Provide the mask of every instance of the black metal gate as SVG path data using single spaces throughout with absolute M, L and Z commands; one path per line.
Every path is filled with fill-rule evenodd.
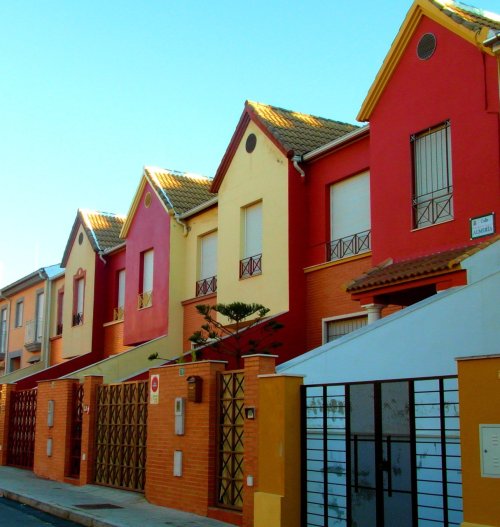
M 459 526 L 462 520 L 462 507 L 458 389 L 456 377 L 306 386 L 302 386 L 302 485 L 302 527 L 354 526 L 359 527 L 422 527 Z
M 101 385 L 97 387 L 96 453 L 95 476 L 95 483 L 136 491 L 144 491 L 145 483 L 147 420 L 148 394 L 148 381 L 139 381 L 126 383 L 107 385 Z
M 217 501 L 219 506 L 225 507 L 241 511 L 243 504 L 243 476 L 244 444 L 244 374 L 241 370 L 234 372 L 219 374 L 219 411 L 218 444 L 217 491 Z
M 37 388 L 27 390 L 15 391 L 11 392 L 11 396 L 9 420 L 7 461 L 8 465 L 28 469 L 33 469 L 34 459 L 35 432 L 36 420 Z
M 82 435 L 83 413 L 83 405 L 84 385 L 77 382 L 73 385 L 72 400 L 71 431 L 70 436 L 70 450 L 69 473 L 70 477 L 78 478 L 80 474 L 81 444 Z

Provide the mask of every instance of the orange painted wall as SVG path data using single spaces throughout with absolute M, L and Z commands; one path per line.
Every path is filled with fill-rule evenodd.
M 112 355 L 118 354 L 132 348 L 129 346 L 125 346 L 123 343 L 123 331 L 124 327 L 123 320 L 119 322 L 111 323 L 104 325 L 104 358 L 108 357 Z
M 188 339 L 195 331 L 199 330 L 204 321 L 202 317 L 198 313 L 196 309 L 196 305 L 202 304 L 215 305 L 217 302 L 217 294 L 213 294 L 187 300 L 182 303 L 184 309 L 183 326 L 183 351 L 187 351 L 191 350 L 191 343 Z
M 492 358 L 480 358 L 468 360 L 458 360 L 462 466 L 464 519 L 467 524 L 494 527 L 500 526 L 500 478 L 481 477 L 480 458 L 479 424 L 500 424 L 500 355 Z
M 368 269 L 372 266 L 372 260 L 370 255 L 358 259 L 342 261 L 320 269 L 306 272 L 306 318 L 307 350 L 312 349 L 322 344 L 322 319 L 362 311 L 359 302 L 351 300 L 349 294 L 345 292 L 345 285 Z

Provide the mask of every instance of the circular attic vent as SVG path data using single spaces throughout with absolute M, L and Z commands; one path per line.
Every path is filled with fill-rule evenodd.
M 436 38 L 434 34 L 430 33 L 425 33 L 421 38 L 418 43 L 417 48 L 417 55 L 419 59 L 423 60 L 427 60 L 434 54 L 436 47 Z
M 246 142 L 246 151 L 251 154 L 254 150 L 256 146 L 257 139 L 255 134 L 252 133 L 248 135 Z

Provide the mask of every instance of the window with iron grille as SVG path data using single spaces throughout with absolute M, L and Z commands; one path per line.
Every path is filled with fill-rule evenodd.
M 72 325 L 75 326 L 82 325 L 83 323 L 84 304 L 85 282 L 85 278 L 78 275 L 74 279 L 74 295 Z
M 217 231 L 216 231 L 203 235 L 199 240 L 199 266 L 198 279 L 196 283 L 196 296 L 201 296 L 213 293 L 215 293 L 217 289 Z
M 249 278 L 249 277 L 262 274 L 262 235 L 263 231 L 262 216 L 262 202 L 259 202 L 243 208 L 242 229 L 243 244 L 242 242 L 243 257 L 240 261 L 240 278 Z
M 364 326 L 367 324 L 367 316 L 363 315 L 364 316 L 358 316 L 326 321 L 325 324 L 325 342 L 329 342 L 335 340 Z
M 411 141 L 413 145 L 414 185 L 412 202 L 413 208 L 413 228 L 421 228 L 453 219 L 453 195 L 452 176 L 450 123 L 447 121 L 439 125 L 412 136 Z

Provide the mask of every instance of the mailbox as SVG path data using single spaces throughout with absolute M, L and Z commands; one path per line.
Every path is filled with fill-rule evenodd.
M 202 401 L 202 385 L 203 379 L 198 376 L 190 376 L 187 378 L 188 390 L 188 395 L 187 397 L 188 401 L 198 403 Z

